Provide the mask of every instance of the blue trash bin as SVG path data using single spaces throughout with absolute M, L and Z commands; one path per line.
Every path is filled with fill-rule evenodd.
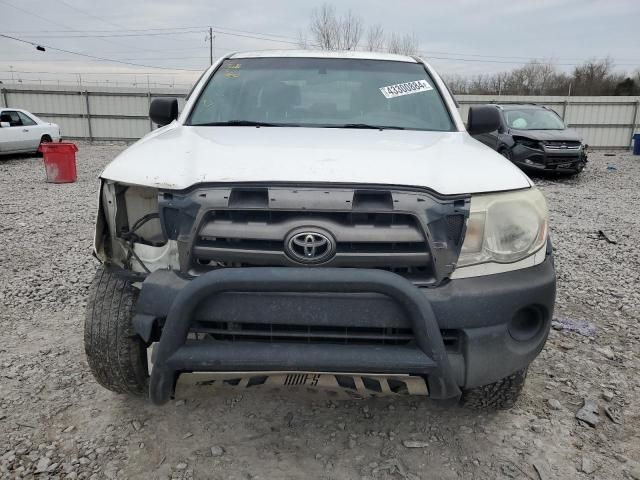
M 640 133 L 637 133 L 632 136 L 634 142 L 633 151 L 633 155 L 640 155 Z

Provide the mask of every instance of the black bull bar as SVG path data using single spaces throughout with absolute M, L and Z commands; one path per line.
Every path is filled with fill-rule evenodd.
M 178 375 L 183 372 L 286 371 L 326 372 L 330 373 L 349 372 L 387 374 L 413 374 L 426 376 L 430 396 L 435 399 L 451 399 L 459 397 L 461 392 L 454 379 L 439 327 L 427 296 L 405 278 L 390 272 L 372 269 L 260 267 L 256 268 L 232 268 L 215 270 L 197 277 L 181 289 L 171 304 L 158 345 L 154 351 L 155 358 L 150 380 L 150 398 L 153 403 L 160 405 L 170 401 Z M 271 292 L 377 293 L 389 297 L 403 309 L 411 323 L 415 342 L 407 345 L 362 345 L 242 342 L 233 344 L 197 341 L 186 343 L 196 308 L 209 297 L 226 292 L 264 293 Z

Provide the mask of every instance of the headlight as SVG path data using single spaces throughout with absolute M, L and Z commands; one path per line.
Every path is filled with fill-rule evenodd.
M 523 259 L 536 252 L 545 244 L 548 225 L 548 213 L 545 199 L 538 189 L 531 188 L 521 191 L 472 196 L 470 211 L 465 237 L 457 265 L 465 266 L 489 262 L 510 263 Z
M 536 149 L 540 149 L 541 147 L 541 142 L 522 137 L 514 137 L 514 141 L 518 144 L 522 145 L 529 148 Z

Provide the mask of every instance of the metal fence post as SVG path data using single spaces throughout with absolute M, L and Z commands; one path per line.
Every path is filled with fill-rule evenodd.
M 86 115 L 88 128 L 89 140 L 91 142 L 93 142 L 93 137 L 91 119 L 89 100 L 89 94 L 88 90 L 85 90 L 84 93 L 86 109 Z
M 6 88 L 2 88 L 1 91 L 2 92 L 3 104 L 4 107 L 9 107 L 7 94 L 7 90 Z
M 148 102 L 148 106 L 147 111 L 149 111 L 151 103 L 151 94 L 150 89 L 147 93 Z M 151 132 L 153 129 L 153 123 L 150 117 L 149 118 L 149 131 Z
M 631 127 L 630 144 L 633 144 L 633 137 L 638 127 L 638 113 L 640 109 L 640 99 L 636 101 L 634 107 L 633 115 L 631 123 Z
M 569 104 L 569 101 L 567 100 L 566 99 L 563 103 L 563 107 L 562 114 L 561 119 L 562 117 L 563 122 L 565 121 L 566 113 L 567 108 Z

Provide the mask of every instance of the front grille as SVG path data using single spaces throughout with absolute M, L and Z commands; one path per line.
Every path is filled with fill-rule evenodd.
M 191 332 L 207 334 L 215 340 L 230 341 L 255 341 L 277 343 L 287 342 L 304 343 L 362 344 L 400 345 L 410 343 L 414 338 L 411 328 L 369 327 L 352 327 L 283 324 L 238 323 L 224 322 L 197 322 L 191 327 Z
M 580 149 L 581 145 L 581 141 L 545 141 L 545 145 L 547 149 L 560 150 L 576 150 Z
M 253 323 L 215 322 L 197 321 L 193 324 L 190 331 L 195 334 L 204 334 L 214 340 L 230 342 L 241 342 L 250 341 L 274 343 L 305 343 L 309 344 L 328 343 L 332 344 L 391 345 L 405 345 L 414 342 L 414 336 L 411 328 L 360 326 L 329 326 L 294 324 Z M 448 351 L 458 351 L 460 347 L 460 333 L 456 330 L 441 330 L 444 344 Z
M 390 212 L 346 212 L 312 211 L 250 210 L 221 209 L 207 212 L 198 229 L 192 248 L 192 262 L 197 268 L 267 266 L 301 266 L 287 254 L 285 245 L 290 232 L 306 228 L 327 231 L 335 241 L 335 255 L 321 265 L 329 267 L 345 267 L 378 268 L 392 271 L 412 279 L 425 281 L 431 278 L 431 257 L 424 234 L 417 218 L 410 214 Z M 464 216 L 452 215 L 447 219 L 449 236 L 458 242 L 464 223 Z

